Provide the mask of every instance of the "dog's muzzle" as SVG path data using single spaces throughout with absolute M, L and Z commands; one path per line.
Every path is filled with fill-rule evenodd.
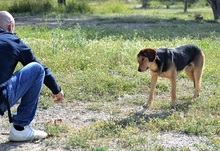
M 142 71 L 139 67 L 138 70 L 139 72 L 143 72 Z
M 143 72 L 149 69 L 149 67 L 148 67 L 145 69 L 138 68 L 139 73 L 140 72 Z

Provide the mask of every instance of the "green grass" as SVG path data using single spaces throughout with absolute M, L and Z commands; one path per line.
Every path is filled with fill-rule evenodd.
M 56 76 L 65 94 L 67 102 L 81 101 L 89 104 L 88 111 L 104 111 L 113 115 L 115 117 L 105 121 L 95 120 L 88 124 L 77 127 L 67 127 L 65 123 L 60 125 L 49 124 L 45 126 L 52 137 L 58 137 L 62 138 L 63 134 L 68 134 L 64 145 L 69 149 L 74 149 L 81 148 L 91 150 L 110 150 L 111 144 L 117 144 L 118 149 L 133 150 L 145 150 L 147 145 L 147 150 L 174 150 L 171 148 L 164 148 L 160 143 L 151 143 L 157 141 L 156 134 L 163 132 L 178 132 L 190 135 L 207 136 L 209 141 L 203 146 L 196 147 L 202 150 L 219 150 L 220 118 L 220 93 L 219 89 L 220 81 L 219 71 L 220 67 L 219 43 L 220 35 L 220 27 L 218 22 L 210 22 L 212 13 L 210 9 L 204 9 L 188 10 L 192 13 L 182 14 L 180 9 L 170 10 L 162 10 L 162 15 L 157 9 L 145 10 L 135 10 L 135 14 L 113 15 L 102 15 L 97 17 L 103 21 L 108 21 L 107 24 L 103 23 L 96 26 L 83 26 L 78 24 L 69 28 L 62 27 L 32 26 L 16 26 L 16 33 L 33 49 L 36 56 L 44 63 L 49 66 Z M 195 100 L 191 100 L 193 84 L 187 80 L 182 72 L 179 77 L 177 96 L 179 100 L 175 110 L 170 110 L 169 107 L 170 94 L 169 96 L 170 86 L 169 81 L 164 79 L 159 79 L 155 94 L 155 100 L 153 106 L 149 109 L 156 112 L 140 115 L 136 114 L 137 111 L 124 112 L 123 115 L 118 116 L 119 110 L 125 106 L 141 106 L 146 100 L 140 95 L 147 95 L 149 91 L 149 84 L 150 78 L 149 73 L 138 73 L 136 57 L 138 50 L 144 47 L 174 47 L 188 43 L 193 43 L 201 47 L 205 54 L 206 58 L 206 63 L 203 75 L 203 85 L 200 98 Z M 202 21 L 195 21 L 193 18 L 193 12 L 201 12 L 206 18 Z M 118 97 L 122 97 L 125 95 L 132 96 L 123 102 L 118 101 Z M 137 25 L 141 22 L 148 26 L 137 27 L 135 26 L 130 27 L 130 23 Z M 46 108 L 51 104 L 42 102 L 47 100 L 43 99 L 39 102 Z M 42 95 L 47 96 L 50 92 L 44 87 Z M 114 23 L 123 23 L 123 25 L 115 27 Z M 109 104 L 109 107 L 102 106 L 103 103 Z M 182 150 L 189 150 L 183 147 Z

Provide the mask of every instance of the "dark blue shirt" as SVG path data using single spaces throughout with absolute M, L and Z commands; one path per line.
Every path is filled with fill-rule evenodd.
M 19 62 L 24 66 L 32 62 L 37 62 L 42 65 L 45 71 L 45 75 L 44 84 L 51 90 L 53 94 L 58 94 L 61 90 L 60 86 L 57 83 L 52 73 L 47 66 L 43 65 L 40 61 L 37 60 L 29 46 L 24 43 L 21 39 L 14 34 L 11 33 L 1 28 L 0 29 L 0 84 L 4 83 L 5 82 L 10 79 L 15 69 L 18 62 Z

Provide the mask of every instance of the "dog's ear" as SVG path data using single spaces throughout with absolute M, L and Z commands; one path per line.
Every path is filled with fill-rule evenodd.
M 146 48 L 142 50 L 141 51 L 143 56 L 147 57 L 150 62 L 153 62 L 155 60 L 156 56 L 156 50 L 152 48 Z

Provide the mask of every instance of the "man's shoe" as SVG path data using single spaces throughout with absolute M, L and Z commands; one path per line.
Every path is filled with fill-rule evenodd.
M 37 139 L 42 139 L 47 137 L 47 133 L 43 131 L 32 129 L 34 128 L 30 128 L 32 127 L 28 125 L 29 126 L 25 126 L 24 129 L 25 130 L 19 131 L 14 128 L 14 126 L 12 126 L 10 131 L 9 138 L 10 141 L 27 141 Z

